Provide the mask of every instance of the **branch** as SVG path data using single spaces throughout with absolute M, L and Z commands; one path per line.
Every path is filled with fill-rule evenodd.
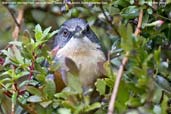
M 30 114 L 38 114 L 33 107 L 25 104 L 20 103 L 17 99 L 17 103 L 23 108 Z
M 15 103 L 12 99 L 11 112 L 11 114 L 15 114 Z M 14 83 L 12 86 L 13 91 L 12 94 L 15 94 L 16 90 L 15 89 Z
M 139 19 L 138 20 L 138 24 L 136 29 L 134 33 L 135 36 L 138 36 L 141 31 L 141 28 L 143 16 L 143 10 L 140 10 Z
M 114 87 L 112 94 L 109 104 L 108 110 L 108 114 L 113 114 L 116 100 L 118 90 L 120 82 L 121 79 L 123 74 L 124 68 L 128 61 L 129 52 L 126 52 L 126 54 L 122 61 L 122 63 L 119 68 L 116 79 L 115 83 L 113 89 Z M 135 36 L 138 36 L 141 31 L 140 30 L 142 23 L 143 14 L 143 10 L 140 10 L 139 16 L 138 23 L 137 27 L 134 33 Z
M 15 39 L 13 40 L 17 40 L 19 35 L 20 26 L 16 26 L 18 25 L 16 24 L 15 28 L 12 34 L 12 37 Z M 19 9 L 18 14 L 18 15 L 17 19 L 16 19 L 19 25 L 21 25 L 21 24 L 23 17 L 24 10 L 23 9 Z
M 114 30 L 117 35 L 119 35 L 119 33 L 116 28 L 114 24 L 112 24 L 112 21 L 110 17 L 106 14 L 102 4 L 100 4 L 100 8 L 102 12 L 105 17 L 106 21 L 110 24 L 111 28 L 112 26 Z
M 11 15 L 15 23 L 19 28 L 20 26 L 20 25 L 17 20 L 12 10 L 6 5 L 4 5 L 7 9 Z

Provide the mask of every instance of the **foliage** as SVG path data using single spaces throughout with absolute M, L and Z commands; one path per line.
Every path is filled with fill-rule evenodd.
M 1 50 L 0 61 L 0 108 L 1 113 L 10 113 L 11 104 L 17 104 L 15 112 L 16 114 L 20 113 L 24 110 L 30 113 L 41 114 L 84 114 L 82 113 L 106 114 L 109 100 L 115 83 L 118 68 L 122 65 L 121 61 L 124 57 L 126 52 L 130 53 L 128 57 L 129 59 L 125 67 L 122 79 L 120 83 L 119 89 L 115 106 L 115 113 L 120 114 L 124 113 L 127 114 L 133 113 L 137 114 L 141 113 L 152 114 L 166 114 L 171 112 L 170 107 L 171 80 L 170 63 L 171 54 L 170 51 L 170 40 L 171 36 L 170 32 L 171 28 L 170 21 L 171 23 L 171 4 L 169 0 L 164 4 L 153 4 L 151 0 L 113 0 L 101 5 L 86 4 L 82 5 L 75 5 L 75 7 L 66 4 L 64 5 L 53 5 L 49 6 L 45 4 L 41 6 L 29 6 L 25 5 L 24 17 L 27 30 L 21 29 L 20 40 L 9 42 L 7 48 Z M 77 76 L 71 72 L 68 73 L 68 85 L 60 92 L 56 92 L 56 84 L 49 74 L 49 73 L 53 73 L 61 66 L 55 62 L 48 46 L 46 42 L 53 41 L 53 36 L 58 32 L 57 28 L 66 20 L 74 17 L 81 17 L 88 21 L 89 24 L 101 41 L 105 51 L 107 51 L 110 59 L 103 64 L 103 67 L 105 71 L 106 77 L 102 79 L 97 79 L 95 84 L 97 92 L 103 97 L 103 101 L 98 101 L 92 102 L 90 96 L 84 92 Z M 143 20 L 140 35 L 136 36 L 135 37 L 134 32 L 137 26 L 137 22 L 140 10 L 143 10 Z M 15 11 L 22 6 L 19 5 L 11 5 Z M 49 65 L 47 68 L 43 63 L 44 61 L 48 61 Z

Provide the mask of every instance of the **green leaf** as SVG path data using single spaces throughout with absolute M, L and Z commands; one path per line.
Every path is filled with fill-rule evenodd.
M 134 40 L 132 27 L 129 23 L 127 26 L 123 25 L 120 26 L 119 31 L 119 32 L 121 36 L 121 46 L 125 51 L 129 51 L 133 49 L 134 44 Z
M 171 93 L 171 84 L 168 79 L 164 78 L 163 76 L 157 75 L 158 76 L 154 77 L 154 79 L 157 85 L 163 89 L 165 91 L 169 93 Z
M 59 99 L 62 99 L 60 98 L 65 99 L 66 99 L 71 95 L 76 95 L 78 93 L 74 92 L 73 93 L 73 89 L 72 91 L 70 87 L 66 87 L 61 91 L 63 92 L 56 93 L 54 96 Z
M 113 89 L 113 87 L 115 79 L 113 78 L 114 79 L 110 78 L 105 78 L 106 85 L 112 89 Z
M 54 81 L 52 80 L 46 80 L 45 87 L 43 89 L 43 93 L 45 96 L 46 97 L 51 99 L 51 97 L 52 99 L 56 91 L 56 86 Z
M 68 73 L 67 78 L 68 82 L 68 86 L 71 87 L 72 90 L 79 94 L 83 92 L 82 90 L 82 86 L 80 81 L 79 78 L 80 77 L 74 76 L 70 73 Z
M 18 41 L 12 41 L 8 43 L 10 44 L 21 47 L 22 46 L 22 42 Z
M 59 114 L 72 114 L 70 109 L 64 108 L 59 108 L 58 111 Z
M 106 83 L 104 79 L 98 79 L 95 84 L 96 88 L 96 89 L 100 94 L 101 95 L 105 95 L 106 87 Z
M 35 35 L 36 41 L 39 41 L 42 37 L 43 35 L 42 30 L 40 25 L 39 24 L 35 26 Z
M 85 111 L 88 112 L 96 109 L 101 107 L 101 104 L 97 102 L 95 103 L 94 103 L 86 108 Z
M 153 12 L 154 11 L 150 8 L 147 9 L 148 14 L 152 14 Z
M 111 67 L 111 65 L 109 61 L 106 61 L 103 65 L 105 70 L 107 74 L 105 74 L 109 77 L 113 77 L 113 73 Z
M 12 49 L 15 57 L 20 64 L 24 64 L 24 60 L 23 62 L 24 59 L 22 55 L 21 54 L 20 50 L 16 47 L 14 46 Z
M 40 103 L 41 106 L 45 108 L 47 108 L 52 102 L 52 100 L 48 100 L 50 101 L 45 101 Z
M 32 94 L 34 95 L 41 96 L 42 94 L 40 90 L 39 89 L 32 86 L 27 86 L 27 91 Z
M 42 97 L 35 95 L 31 96 L 27 99 L 28 102 L 37 103 L 42 101 Z
M 121 16 L 122 16 L 127 19 L 132 19 L 138 16 L 139 14 L 139 9 L 135 6 L 131 6 L 124 8 L 121 12 Z
M 51 38 L 51 37 L 57 33 L 58 33 L 59 30 L 56 30 L 51 33 L 49 35 L 47 39 Z
M 129 98 L 129 99 L 126 103 L 127 105 L 132 107 L 136 107 L 141 105 L 140 100 L 140 98 L 136 98 L 133 97 Z
M 17 99 L 17 97 L 18 93 L 16 92 L 12 94 L 12 102 L 15 106 Z
M 51 27 L 46 28 L 43 32 L 43 38 L 45 38 L 48 34 L 51 29 Z
M 163 99 L 161 105 L 162 112 L 160 113 L 163 114 L 169 114 L 165 111 L 169 109 L 170 109 L 168 105 L 169 98 L 165 95 L 164 94 Z
M 42 34 L 42 30 L 40 25 L 38 23 L 35 27 L 35 30 L 33 31 L 37 32 L 41 32 Z
M 157 64 L 158 66 L 160 63 L 160 61 L 161 57 L 160 59 L 161 53 L 160 55 L 161 51 L 161 48 L 159 48 L 159 49 L 154 51 L 154 57 L 155 61 Z
M 129 2 L 125 0 L 116 0 L 115 4 L 117 4 L 123 7 L 127 7 L 129 4 Z
M 36 41 L 40 41 L 41 40 L 43 36 L 41 32 L 36 32 L 35 35 Z
M 26 75 L 30 74 L 30 72 L 28 71 L 22 71 L 24 72 L 19 72 L 17 75 L 18 79 L 19 78 Z

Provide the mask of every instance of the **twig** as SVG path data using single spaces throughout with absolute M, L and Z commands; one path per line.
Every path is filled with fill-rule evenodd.
M 12 101 L 11 110 L 11 114 L 15 114 L 15 104 L 13 100 Z M 12 94 L 15 94 L 16 90 L 15 92 L 15 87 L 13 83 L 12 87 L 13 91 Z
M 141 31 L 141 29 L 140 29 L 142 24 L 143 14 L 143 10 L 141 8 L 139 16 L 138 23 L 137 27 L 134 33 L 135 36 L 138 36 Z
M 113 114 L 115 105 L 116 98 L 120 82 L 121 79 L 123 74 L 124 68 L 128 60 L 129 52 L 126 52 L 126 54 L 122 61 L 122 63 L 119 68 L 116 79 L 114 86 L 114 87 L 111 98 L 109 104 L 108 110 L 108 114 Z M 135 37 L 136 35 L 137 37 L 140 32 L 140 30 L 142 22 L 143 14 L 143 10 L 140 10 L 138 24 L 136 29 L 134 33 Z
M 20 25 L 17 20 L 12 10 L 6 5 L 4 5 L 7 9 L 11 15 L 15 23 L 19 28 L 20 26 Z
M 23 18 L 23 9 L 19 9 L 17 18 L 15 18 L 15 17 L 9 8 L 6 6 L 8 10 L 12 16 L 12 17 L 14 20 L 16 24 L 15 28 L 12 34 L 12 36 L 15 42 L 17 39 L 18 39 L 20 27 L 21 22 Z M 11 114 L 15 114 L 15 103 L 12 99 L 11 112 Z M 17 89 L 15 83 L 16 85 L 15 81 L 12 86 L 13 91 L 12 94 L 14 95 L 17 91 Z M 15 47 L 15 45 L 12 46 Z
M 23 9 L 19 9 L 18 14 L 18 15 L 17 19 L 16 19 L 19 25 L 21 25 L 21 24 L 23 17 L 24 10 Z M 13 40 L 17 40 L 19 35 L 20 26 L 15 26 L 15 28 L 12 34 L 12 37 L 15 39 Z
M 114 30 L 117 35 L 119 35 L 119 33 L 116 28 L 114 24 L 112 24 L 112 20 L 110 18 L 106 13 L 104 9 L 102 4 L 100 4 L 100 8 L 102 12 L 105 17 L 106 21 L 110 24 L 111 28 L 112 26 Z
M 30 114 L 39 114 L 34 110 L 35 109 L 30 106 L 23 104 L 18 101 L 17 102 L 20 106 L 26 110 L 28 110 L 26 111 Z

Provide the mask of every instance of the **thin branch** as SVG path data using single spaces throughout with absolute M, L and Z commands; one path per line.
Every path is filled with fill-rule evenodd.
M 17 20 L 12 10 L 6 5 L 4 5 L 7 9 L 12 17 L 15 23 L 19 28 L 20 26 L 20 25 Z
M 12 34 L 12 37 L 15 39 L 13 40 L 17 40 L 19 35 L 20 27 L 20 26 L 15 26 L 15 28 Z M 18 15 L 17 19 L 16 19 L 19 24 L 20 25 L 21 25 L 21 24 L 23 17 L 24 10 L 23 9 L 19 9 L 18 14 Z
M 134 33 L 135 36 L 138 36 L 141 31 L 141 28 L 143 16 L 143 10 L 140 10 L 139 19 L 138 20 L 138 24 L 136 29 Z
M 115 103 L 117 95 L 120 82 L 123 74 L 124 68 L 128 61 L 129 52 L 126 52 L 126 54 L 122 61 L 122 64 L 121 64 L 117 74 L 116 80 L 114 86 L 114 87 L 111 98 L 109 104 L 108 110 L 108 114 L 113 114 L 115 105 Z M 138 24 L 136 29 L 134 33 L 135 36 L 138 36 L 141 31 L 140 30 L 142 23 L 143 14 L 143 10 L 140 10 Z
M 15 42 L 17 40 L 19 35 L 20 27 L 23 17 L 23 9 L 19 9 L 17 18 L 15 18 L 13 14 L 9 8 L 7 6 L 7 8 L 12 16 L 16 24 L 16 25 L 12 34 L 12 36 Z M 15 114 L 15 105 L 16 105 L 15 101 L 12 100 L 11 110 L 11 114 Z M 14 95 L 17 91 L 16 84 L 17 83 L 13 82 L 12 89 L 13 89 L 12 94 Z M 15 48 L 15 45 L 13 45 L 12 48 L 12 50 L 14 46 Z
M 160 19 L 171 21 L 171 19 L 168 18 L 156 13 L 152 14 L 158 18 L 162 18 Z
M 11 110 L 11 114 L 15 114 L 15 104 L 13 100 L 12 101 Z M 15 92 L 15 87 L 13 83 L 12 87 L 13 91 L 12 94 L 15 94 L 16 90 Z
M 17 99 L 17 103 L 23 108 L 30 114 L 38 114 L 33 107 L 32 107 L 28 105 L 20 103 Z
M 100 4 L 100 8 L 102 12 L 105 17 L 106 21 L 110 24 L 111 28 L 112 26 L 114 30 L 117 35 L 119 35 L 119 33 L 116 28 L 114 24 L 112 24 L 112 20 L 110 18 L 106 13 L 104 9 L 102 4 Z

